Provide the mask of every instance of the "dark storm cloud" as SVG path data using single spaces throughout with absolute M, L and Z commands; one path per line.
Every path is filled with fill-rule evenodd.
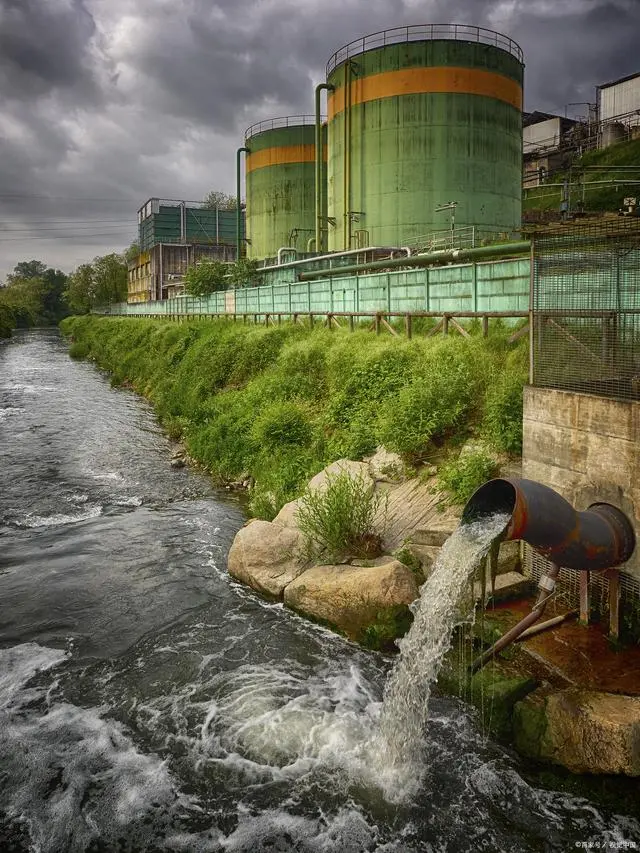
M 75 89 L 77 93 L 96 94 L 88 47 L 95 30 L 93 18 L 80 0 L 0 0 L 0 83 L 4 97 L 30 97 L 44 95 L 56 89 Z
M 117 0 L 0 0 L 0 229 L 6 232 L 0 247 L 0 274 L 23 257 L 41 255 L 46 262 L 69 267 L 81 261 L 89 238 L 88 258 L 101 247 L 106 252 L 127 245 L 128 224 L 117 230 L 117 219 L 135 220 L 136 208 L 151 196 L 199 199 L 211 188 L 234 192 L 236 150 L 246 126 L 263 118 L 313 112 L 313 85 L 323 80 L 326 61 L 343 44 L 378 30 L 410 24 L 458 22 L 483 26 L 512 36 L 525 50 L 525 108 L 562 111 L 570 102 L 595 100 L 595 85 L 640 70 L 635 41 L 640 30 L 640 0 L 322 0 Z M 109 222 L 102 236 L 39 242 L 40 227 L 63 220 L 72 223 Z M 34 226 L 29 243 L 7 235 L 9 230 Z
M 320 82 L 329 53 L 348 40 L 362 34 L 363 27 L 375 29 L 402 22 L 407 12 L 402 0 L 358 0 L 347 3 L 328 0 L 324 3 L 256 2 L 252 0 L 228 0 L 212 4 L 209 0 L 191 0 L 164 9 L 145 36 L 121 56 L 121 61 L 134 68 L 145 82 L 147 95 L 155 105 L 168 105 L 172 112 L 196 121 L 230 130 L 252 120 L 251 110 L 282 108 L 294 112 L 311 112 L 313 105 L 313 82 Z

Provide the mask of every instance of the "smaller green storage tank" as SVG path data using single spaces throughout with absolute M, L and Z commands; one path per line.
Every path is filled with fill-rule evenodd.
M 223 245 L 236 245 L 236 210 L 203 207 L 194 202 L 185 202 L 152 198 L 138 211 L 139 240 L 140 250 L 144 252 L 161 243 L 180 244 Z
M 280 248 L 291 247 L 305 253 L 309 241 L 315 234 L 315 118 L 311 116 L 291 116 L 262 121 L 249 127 L 245 135 L 245 145 L 248 150 L 246 158 L 246 224 L 248 257 L 259 259 L 276 257 Z M 323 124 L 323 162 L 322 179 L 326 182 L 326 126 Z

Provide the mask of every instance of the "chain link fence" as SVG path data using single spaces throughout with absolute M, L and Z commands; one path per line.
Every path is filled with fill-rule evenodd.
M 537 385 L 624 399 L 640 399 L 640 218 L 621 218 L 549 231 L 535 235 L 534 264 L 532 270 L 532 306 L 534 313 L 533 348 L 533 384 Z

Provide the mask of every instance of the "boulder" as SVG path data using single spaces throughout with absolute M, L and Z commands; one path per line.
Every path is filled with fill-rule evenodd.
M 295 515 L 300 504 L 300 499 L 296 499 L 285 504 L 273 520 L 273 524 L 278 524 L 285 527 L 297 528 Z
M 326 488 L 328 478 L 334 478 L 344 471 L 355 479 L 360 478 L 367 484 L 373 484 L 373 480 L 370 474 L 367 463 L 354 461 L 346 459 L 340 459 L 327 466 L 309 481 L 308 488 L 313 490 Z
M 408 617 L 407 606 L 419 596 L 416 580 L 410 569 L 390 556 L 385 562 L 377 560 L 376 565 L 366 566 L 340 565 L 320 565 L 307 569 L 288 585 L 284 591 L 284 600 L 286 604 L 299 612 L 338 629 L 351 639 L 362 642 L 367 632 L 402 613 Z
M 250 586 L 258 592 L 281 599 L 286 586 L 305 570 L 305 565 L 299 556 L 300 548 L 300 534 L 294 529 L 262 520 L 254 520 L 240 530 L 235 538 L 228 555 L 228 571 L 236 579 Z
M 547 695 L 543 706 L 534 705 L 527 701 L 516 704 L 514 719 L 515 746 L 523 753 L 539 759 L 545 759 L 561 765 L 575 773 L 640 775 L 640 698 L 615 694 L 572 688 Z
M 400 482 L 406 479 L 405 471 L 406 467 L 401 457 L 396 453 L 388 451 L 382 446 L 378 446 L 374 455 L 368 459 L 369 472 L 372 478 L 377 481 L 392 482 Z

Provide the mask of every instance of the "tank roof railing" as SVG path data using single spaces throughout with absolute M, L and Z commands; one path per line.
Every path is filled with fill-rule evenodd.
M 304 125 L 311 125 L 315 124 L 315 115 L 294 115 L 262 120 L 262 121 L 252 124 L 245 132 L 244 137 L 245 141 L 261 132 L 280 128 L 293 127 Z M 322 122 L 326 121 L 326 116 L 321 116 Z
M 524 58 L 522 49 L 515 41 L 503 34 L 485 28 L 460 24 L 426 24 L 392 28 L 367 35 L 343 46 L 331 56 L 326 67 L 327 77 L 336 67 L 352 57 L 373 49 L 399 43 L 429 40 L 450 40 L 474 42 L 495 46 L 511 54 L 523 63 Z

